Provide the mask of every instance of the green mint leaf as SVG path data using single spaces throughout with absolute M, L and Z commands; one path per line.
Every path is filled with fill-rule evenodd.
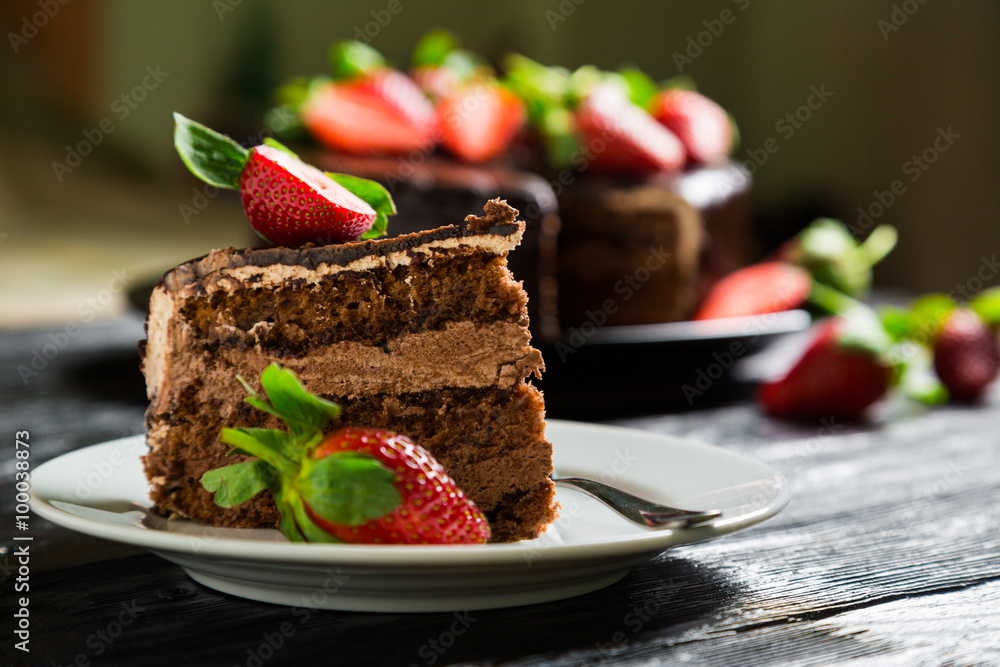
M 694 91 L 697 92 L 697 85 L 694 79 L 687 75 L 679 75 L 663 81 L 659 84 L 662 91 L 674 89 Z
M 284 152 L 296 158 L 301 160 L 297 154 L 279 141 L 271 137 L 265 137 L 263 140 L 263 145 L 275 148 Z
M 277 483 L 273 467 L 261 459 L 257 459 L 210 470 L 202 475 L 201 484 L 205 489 L 214 494 L 214 500 L 217 505 L 228 508 L 239 505 L 249 500 L 263 490 L 273 488 Z
M 1000 324 L 1000 287 L 994 287 L 981 292 L 972 299 L 968 306 L 988 324 L 993 325 Z
M 458 41 L 454 34 L 445 30 L 438 29 L 430 31 L 424 35 L 416 45 L 411 62 L 414 67 L 427 66 L 441 66 L 447 56 L 458 48 Z
M 333 45 L 330 52 L 330 60 L 335 79 L 340 80 L 357 78 L 373 70 L 387 66 L 386 62 L 382 55 L 373 48 L 361 42 L 353 41 L 343 41 Z
M 302 472 L 296 482 L 297 490 L 316 514 L 328 521 L 341 525 L 354 526 L 389 514 L 403 501 L 394 484 L 397 476 L 373 457 L 355 452 L 343 452 L 330 455 L 318 461 L 305 459 Z
M 248 151 L 231 139 L 175 112 L 173 116 L 175 121 L 174 141 L 175 147 L 183 162 L 194 175 L 209 184 L 226 189 L 238 189 L 240 178 L 247 161 Z
M 339 416 L 340 412 L 338 405 L 307 392 L 293 373 L 272 363 L 261 375 L 261 384 L 267 394 L 271 409 L 269 412 L 280 417 L 296 437 L 311 438 L 320 433 L 330 420 Z
M 620 70 L 619 73 L 624 79 L 628 87 L 630 100 L 635 104 L 647 110 L 650 104 L 659 91 L 657 84 L 647 75 L 636 67 L 628 67 Z
M 361 238 L 365 239 L 378 238 L 385 235 L 388 222 L 387 218 L 397 212 L 395 205 L 389 192 L 380 184 L 374 181 L 351 175 L 326 172 L 326 175 L 343 187 L 369 204 L 376 211 L 376 218 L 372 226 Z

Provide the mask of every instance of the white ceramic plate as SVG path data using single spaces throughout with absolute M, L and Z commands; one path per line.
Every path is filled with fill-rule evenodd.
M 549 601 L 587 593 L 619 581 L 633 567 L 672 546 L 705 540 L 751 526 L 777 513 L 789 502 L 789 487 L 781 474 L 761 463 L 723 449 L 629 429 L 552 420 L 547 423 L 557 474 L 595 478 L 658 502 L 691 509 L 722 509 L 723 515 L 711 525 L 681 530 L 650 529 L 632 523 L 582 492 L 559 487 L 560 517 L 538 540 L 478 546 L 424 546 L 291 544 L 276 530 L 224 529 L 207 527 L 188 520 L 168 521 L 149 513 L 148 489 L 139 458 L 146 451 L 142 435 L 88 447 L 59 457 L 33 470 L 31 507 L 36 513 L 62 526 L 103 538 L 141 546 L 183 567 L 193 579 L 215 590 L 255 600 L 306 607 L 364 611 L 416 612 L 496 608 Z

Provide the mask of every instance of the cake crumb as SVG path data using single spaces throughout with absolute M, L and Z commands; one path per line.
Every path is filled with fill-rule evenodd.
M 464 219 L 471 231 L 484 231 L 495 225 L 514 223 L 520 211 L 508 205 L 507 201 L 496 198 L 487 202 L 484 207 L 485 216 L 481 216 L 469 215 Z

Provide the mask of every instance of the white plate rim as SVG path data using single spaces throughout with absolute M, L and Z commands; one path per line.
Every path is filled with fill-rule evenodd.
M 227 537 L 198 540 L 189 535 L 106 522 L 66 512 L 37 494 L 32 483 L 30 498 L 31 509 L 40 516 L 57 524 L 89 535 L 146 548 L 155 552 L 173 553 L 203 559 L 245 562 L 319 565 L 390 566 L 397 569 L 437 567 L 468 567 L 524 564 L 525 542 L 475 546 L 407 545 L 296 544 Z M 750 457 L 718 447 L 688 440 L 624 427 L 559 420 L 547 420 L 548 427 L 563 430 L 583 429 L 601 431 L 610 436 L 639 436 L 656 438 L 666 443 L 710 451 L 711 455 L 730 456 L 772 472 L 767 482 L 776 492 L 762 507 L 745 515 L 728 519 L 724 516 L 718 524 L 679 530 L 655 530 L 581 544 L 547 545 L 543 547 L 545 562 L 549 564 L 606 558 L 622 555 L 648 552 L 657 553 L 673 546 L 698 542 L 741 530 L 774 516 L 788 504 L 791 496 L 790 485 L 781 473 Z M 142 434 L 97 444 L 64 454 L 41 465 L 32 472 L 33 480 L 46 473 L 46 467 L 55 464 L 62 458 L 97 448 L 120 447 L 146 435 Z

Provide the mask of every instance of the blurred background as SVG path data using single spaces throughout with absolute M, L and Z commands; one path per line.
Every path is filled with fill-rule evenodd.
M 404 0 L 352 2 L 229 0 L 177 0 L 157 3 L 116 0 L 5 0 L 0 6 L 0 318 L 1 328 L 19 328 L 109 317 L 125 310 L 125 289 L 212 248 L 248 244 L 248 228 L 235 192 L 209 199 L 173 152 L 171 111 L 176 110 L 242 139 L 259 133 L 273 87 L 290 76 L 326 73 L 328 48 L 334 40 L 364 37 L 396 64 L 404 67 L 418 38 L 431 27 L 446 27 L 463 36 L 466 46 L 495 60 L 515 50 L 548 64 L 613 68 L 631 62 L 658 79 L 688 73 L 739 121 L 743 143 L 734 156 L 755 173 L 755 223 L 763 252 L 819 215 L 838 217 L 864 231 L 883 221 L 900 228 L 900 246 L 877 270 L 876 284 L 913 291 L 974 291 L 1000 281 L 998 262 L 1000 191 L 995 179 L 1000 136 L 993 116 L 1000 102 L 1000 4 L 992 0 L 856 0 L 833 2 L 762 0 L 677 0 L 673 1 L 515 0 L 499 3 Z

